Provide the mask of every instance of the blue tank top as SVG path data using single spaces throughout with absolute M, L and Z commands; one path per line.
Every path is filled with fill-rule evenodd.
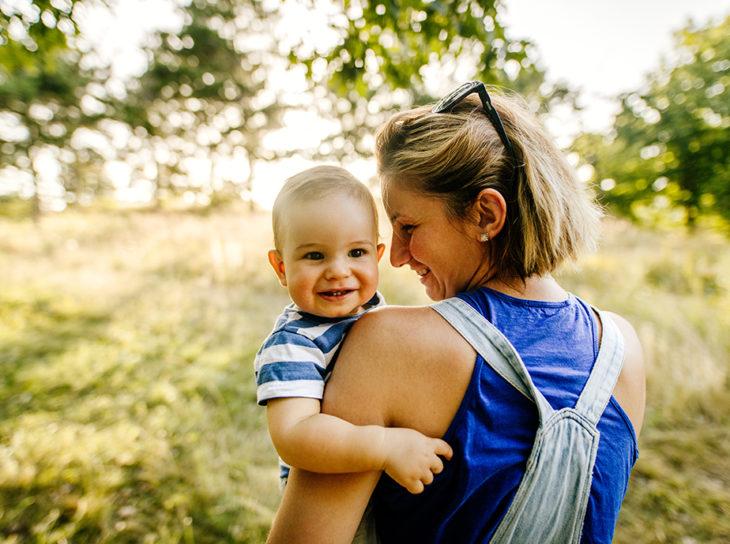
M 384 474 L 373 496 L 377 530 L 383 544 L 408 542 L 487 543 L 506 512 L 523 476 L 538 425 L 536 406 L 501 377 L 478 355 L 471 379 L 459 409 L 443 438 L 455 449 L 453 458 L 421 495 L 412 495 Z M 502 332 L 520 354 L 535 384 L 555 410 L 574 406 L 589 375 L 598 352 L 598 341 L 595 317 L 589 306 L 573 295 L 563 302 L 532 301 L 514 298 L 486 288 L 459 295 Z M 610 543 L 631 470 L 638 455 L 634 430 L 627 416 L 612 397 L 598 424 L 600 438 L 581 542 Z

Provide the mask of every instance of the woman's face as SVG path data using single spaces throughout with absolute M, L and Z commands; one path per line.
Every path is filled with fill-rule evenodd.
M 486 280 L 489 269 L 489 261 L 485 244 L 479 241 L 480 230 L 475 222 L 453 220 L 449 217 L 442 200 L 400 187 L 395 183 L 390 182 L 385 189 L 385 207 L 393 229 L 390 260 L 394 267 L 408 266 L 417 273 L 428 297 L 433 300 L 441 300 L 482 285 Z

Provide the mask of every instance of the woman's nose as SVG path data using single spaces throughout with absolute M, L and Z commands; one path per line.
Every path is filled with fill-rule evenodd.
M 392 267 L 400 267 L 406 264 L 410 261 L 410 255 L 407 244 L 394 232 L 391 239 L 390 260 Z

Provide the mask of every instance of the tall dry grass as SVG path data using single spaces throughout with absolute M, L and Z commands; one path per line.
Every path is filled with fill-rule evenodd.
M 29 222 L 0 220 L 0 355 L 4 375 L 0 387 L 0 542 L 262 542 L 279 499 L 275 454 L 267 436 L 263 410 L 256 406 L 251 359 L 288 298 L 267 265 L 265 254 L 271 243 L 268 215 L 227 211 L 204 215 L 177 213 L 106 213 L 90 211 L 47 216 L 38 228 Z M 602 250 L 561 271 L 558 279 L 573 292 L 600 307 L 621 313 L 635 325 L 645 350 L 648 388 L 648 410 L 639 459 L 617 529 L 615 542 L 730 542 L 730 400 L 728 371 L 730 356 L 730 247 L 727 240 L 709 234 L 661 233 L 640 230 L 621 222 L 609 222 Z M 410 272 L 382 265 L 381 290 L 394 305 L 428 302 Z

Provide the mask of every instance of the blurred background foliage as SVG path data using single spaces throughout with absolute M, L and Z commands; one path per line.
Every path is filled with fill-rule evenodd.
M 660 67 L 648 77 L 645 89 L 621 95 L 621 110 L 615 119 L 613 129 L 609 135 L 584 134 L 578 138 L 573 147 L 587 163 L 595 168 L 595 179 L 599 180 L 598 189 L 605 200 L 619 213 L 653 225 L 696 225 L 702 223 L 727 230 L 727 222 L 730 218 L 730 101 L 728 94 L 730 83 L 730 16 L 717 25 L 705 28 L 688 27 L 675 35 L 676 62 Z
M 557 105 L 576 106 L 576 93 L 562 84 L 547 82 L 539 63 L 539 51 L 529 41 L 509 39 L 496 15 L 502 4 L 493 0 L 374 2 L 339 2 L 317 6 L 312 1 L 218 0 L 170 1 L 177 25 L 153 32 L 144 44 L 147 66 L 137 77 L 114 77 L 112 60 L 99 54 L 80 29 L 93 12 L 119 9 L 116 0 L 21 0 L 2 4 L 0 21 L 0 125 L 4 136 L 0 158 L 3 173 L 25 181 L 3 192 L 3 201 L 24 199 L 33 211 L 110 201 L 118 193 L 112 172 L 122 170 L 130 185 L 156 206 L 186 195 L 188 200 L 204 206 L 244 198 L 253 209 L 252 186 L 257 164 L 296 154 L 319 160 L 344 160 L 371 155 L 373 130 L 395 109 L 434 100 L 424 82 L 430 74 L 455 83 L 472 77 L 522 94 L 534 110 L 542 113 Z M 593 171 L 590 181 L 613 211 L 645 224 L 692 227 L 702 223 L 726 231 L 730 216 L 729 147 L 730 18 L 707 26 L 688 26 L 676 34 L 674 55 L 648 76 L 645 86 L 620 97 L 622 107 L 609 134 L 581 134 L 571 147 Z M 313 139 L 305 149 L 277 145 L 273 136 L 293 111 L 314 113 L 333 128 L 326 137 Z M 292 31 L 285 15 L 297 9 L 327 19 L 326 37 Z
M 393 109 L 430 99 L 423 85 L 424 71 L 438 69 L 445 79 L 455 79 L 459 64 L 470 66 L 469 75 L 494 84 L 509 84 L 539 107 L 572 97 L 566 88 L 546 84 L 526 41 L 508 41 L 495 17 L 498 4 L 492 1 L 362 3 L 358 2 L 333 3 L 326 14 L 331 38 L 314 42 L 309 34 L 288 35 L 291 26 L 283 24 L 284 12 L 295 6 L 313 14 L 319 8 L 313 2 L 281 2 L 254 0 L 198 0 L 174 3 L 180 23 L 174 32 L 156 30 L 144 46 L 148 65 L 141 75 L 120 80 L 111 76 L 111 59 L 103 59 L 79 30 L 80 22 L 92 11 L 119 7 L 113 0 L 71 0 L 27 1 L 4 5 L 0 14 L 3 47 L 0 51 L 0 114 L 7 131 L 0 166 L 28 176 L 29 186 L 22 192 L 32 199 L 34 213 L 64 201 L 61 206 L 93 203 L 114 193 L 106 166 L 124 164 L 133 184 L 147 190 L 154 204 L 191 192 L 205 205 L 243 196 L 253 206 L 251 187 L 257 161 L 277 159 L 294 151 L 265 145 L 265 136 L 281 126 L 287 110 L 312 110 L 336 126 L 329 136 L 295 152 L 317 159 L 340 159 L 371 155 L 373 131 Z M 59 170 L 60 186 L 43 182 L 41 156 L 49 156 Z M 273 82 L 305 76 L 305 86 L 292 93 Z M 237 166 L 222 174 L 215 168 L 233 160 Z M 209 164 L 207 172 L 193 171 L 196 159 Z
M 266 267 L 270 218 L 253 200 L 253 182 L 264 165 L 297 154 L 316 160 L 350 161 L 371 155 L 373 131 L 392 110 L 434 100 L 427 81 L 435 76 L 450 85 L 473 78 L 520 92 L 539 115 L 558 107 L 577 107 L 577 93 L 563 84 L 546 81 L 538 50 L 529 41 L 509 39 L 498 18 L 501 1 L 314 2 L 307 0 L 170 0 L 169 18 L 143 42 L 144 67 L 124 78 L 85 32 L 94 14 L 119 11 L 123 0 L 16 0 L 0 4 L 0 175 L 20 183 L 0 187 L 0 543 L 33 542 L 263 542 L 278 501 L 276 457 L 266 431 L 264 412 L 256 404 L 250 361 L 288 296 Z M 645 85 L 620 97 L 621 109 L 609 134 L 580 134 L 568 149 L 604 203 L 618 219 L 607 220 L 602 250 L 558 274 L 567 288 L 595 304 L 625 315 L 635 326 L 645 350 L 649 400 L 640 456 L 617 529 L 615 542 L 730 542 L 730 341 L 730 284 L 728 135 L 730 18 L 701 26 L 689 24 L 676 34 L 674 54 L 648 76 Z M 295 148 L 278 141 L 279 130 L 303 111 L 329 124 L 327 134 Z M 427 302 L 407 271 L 383 267 L 381 289 L 393 305 Z M 147 197 L 134 210 L 120 203 L 120 189 L 133 189 Z M 307 26 L 313 13 L 327 20 L 326 28 Z M 292 33 L 292 13 L 301 32 Z

